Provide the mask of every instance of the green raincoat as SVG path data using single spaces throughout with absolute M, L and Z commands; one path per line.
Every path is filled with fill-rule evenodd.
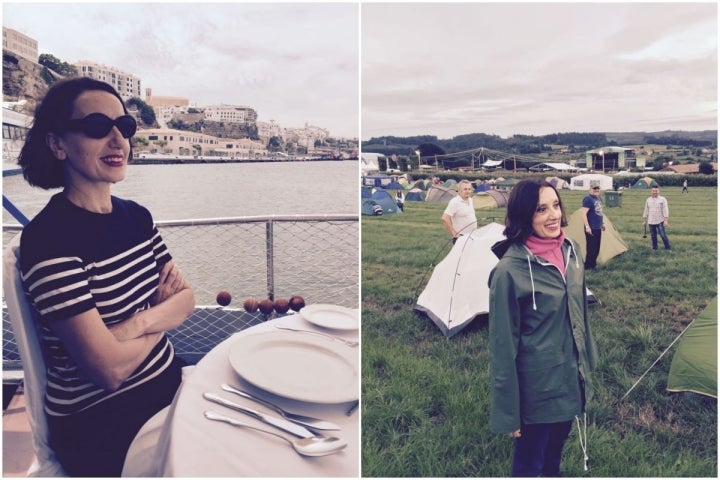
M 524 244 L 506 240 L 495 245 L 493 250 L 500 260 L 490 276 L 490 311 L 489 315 L 491 386 L 491 430 L 496 433 L 509 433 L 520 429 L 522 424 L 554 423 L 571 420 L 585 411 L 585 404 L 592 396 L 590 373 L 594 368 L 597 354 L 587 318 L 587 299 L 582 258 L 577 257 L 579 250 L 572 240 L 566 238 L 561 247 L 566 267 L 565 280 L 556 266 L 532 253 Z

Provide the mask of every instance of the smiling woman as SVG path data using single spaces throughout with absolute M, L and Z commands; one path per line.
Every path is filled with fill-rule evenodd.
M 130 443 L 144 422 L 170 403 L 180 383 L 181 360 L 177 359 L 164 331 L 179 326 L 194 309 L 194 293 L 173 261 L 147 210 L 136 203 L 111 196 L 111 186 L 124 179 L 131 150 L 130 139 L 136 128 L 134 119 L 128 115 L 120 96 L 110 85 L 83 76 L 53 85 L 36 111 L 35 120 L 18 159 L 27 182 L 45 189 L 63 187 L 23 230 L 20 243 L 20 262 L 23 284 L 39 315 L 41 341 L 47 356 L 48 382 L 44 398 L 51 444 L 64 470 L 72 476 L 119 476 Z
M 567 238 L 561 228 L 566 222 L 561 200 L 554 187 L 544 180 L 528 179 L 519 182 L 513 189 L 508 201 L 505 234 L 508 238 L 493 246 L 493 251 L 500 259 L 490 278 L 490 312 L 489 321 L 491 381 L 491 428 L 494 433 L 508 433 L 514 442 L 511 476 L 559 476 L 562 451 L 571 429 L 573 419 L 585 413 L 585 404 L 593 396 L 590 375 L 596 361 L 596 350 L 587 319 L 587 303 L 583 263 L 579 257 L 579 250 L 573 241 Z

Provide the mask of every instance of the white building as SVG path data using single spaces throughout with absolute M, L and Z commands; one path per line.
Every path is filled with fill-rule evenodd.
M 175 106 L 162 105 L 158 106 L 152 106 L 155 113 L 156 120 L 160 126 L 166 126 L 169 121 L 172 120 L 175 115 L 182 114 L 187 114 L 189 107 L 185 106 Z
M 241 159 L 250 158 L 254 159 L 266 157 L 269 153 L 265 144 L 261 141 L 255 141 L 247 138 L 245 139 L 219 139 L 219 145 L 214 151 L 215 155 L 226 158 L 237 158 Z
M 203 107 L 206 119 L 211 121 L 244 124 L 255 124 L 257 119 L 257 114 L 255 110 L 249 107 L 228 105 L 222 104 L 224 105 L 215 105 Z
M 142 98 L 141 79 L 134 75 L 122 71 L 117 68 L 85 60 L 80 60 L 75 65 L 80 75 L 98 80 L 103 81 L 113 86 L 119 93 L 124 100 L 134 97 Z
M 207 155 L 219 148 L 219 141 L 217 137 L 194 132 L 164 128 L 158 129 L 150 129 L 138 130 L 135 135 L 136 138 L 144 138 L 149 144 L 145 147 L 139 143 L 133 148 L 137 151 L 146 150 L 152 153 L 157 153 L 180 156 L 181 155 Z
M 258 136 L 259 138 L 267 143 L 270 138 L 274 136 L 284 138 L 284 129 L 274 120 L 270 120 L 266 122 L 264 121 L 257 122 Z

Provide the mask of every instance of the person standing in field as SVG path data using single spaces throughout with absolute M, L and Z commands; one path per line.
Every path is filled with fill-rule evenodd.
M 396 193 L 396 198 L 395 200 L 398 207 L 401 211 L 404 211 L 404 198 L 402 192 L 398 190 Z
M 471 182 L 465 179 L 458 182 L 458 195 L 450 200 L 441 218 L 445 227 L 452 236 L 453 245 L 458 237 L 466 233 L 470 233 L 477 228 L 477 220 L 474 205 L 471 198 L 471 194 L 473 190 Z
M 586 242 L 586 258 L 584 264 L 586 270 L 596 271 L 597 267 L 597 259 L 600 250 L 602 233 L 604 231 L 603 214 L 603 204 L 600 195 L 600 185 L 596 183 L 591 185 L 588 195 L 583 198 L 581 210 Z
M 491 400 L 490 423 L 492 432 L 510 435 L 514 443 L 511 473 L 512 477 L 559 476 L 562 451 L 572 427 L 573 420 L 584 414 L 587 402 L 591 400 L 593 389 L 590 374 L 595 367 L 597 355 L 588 320 L 584 269 L 576 243 L 564 234 L 563 228 L 567 223 L 561 199 L 551 184 L 538 178 L 520 181 L 513 189 L 508 202 L 504 234 L 507 238 L 491 247 L 499 260 L 490 277 L 489 335 L 490 339 Z M 582 448 L 587 462 L 586 446 L 580 434 Z
M 663 242 L 665 250 L 671 251 L 671 245 L 666 233 L 666 228 L 668 224 L 669 214 L 669 206 L 665 197 L 659 195 L 660 188 L 657 186 L 651 187 L 651 196 L 646 199 L 643 215 L 643 225 L 649 225 L 651 234 L 652 250 L 658 250 L 658 242 L 657 238 L 659 234 Z
M 689 193 L 688 188 L 688 184 L 687 179 L 684 179 L 683 184 L 682 192 L 680 193 Z

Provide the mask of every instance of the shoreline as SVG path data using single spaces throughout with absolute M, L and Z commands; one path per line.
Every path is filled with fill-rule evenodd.
M 359 159 L 344 159 L 322 158 L 298 159 L 256 159 L 242 158 L 244 159 L 232 158 L 229 159 L 220 157 L 216 158 L 209 157 L 197 158 L 178 158 L 156 157 L 146 157 L 142 158 L 135 158 L 130 160 L 129 164 L 141 165 L 144 164 L 203 164 L 226 163 L 259 163 L 268 162 L 272 163 L 281 162 L 305 162 L 328 161 L 356 161 Z
M 314 158 L 310 159 L 235 159 L 213 158 L 191 158 L 187 159 L 183 158 L 144 157 L 146 158 L 135 158 L 129 161 L 129 165 L 155 165 L 200 164 L 218 164 L 241 163 L 276 163 L 283 162 L 287 163 L 292 162 L 327 162 L 358 161 L 358 158 L 344 159 Z M 22 170 L 18 166 L 4 164 L 2 172 L 3 177 L 11 176 L 21 174 Z

